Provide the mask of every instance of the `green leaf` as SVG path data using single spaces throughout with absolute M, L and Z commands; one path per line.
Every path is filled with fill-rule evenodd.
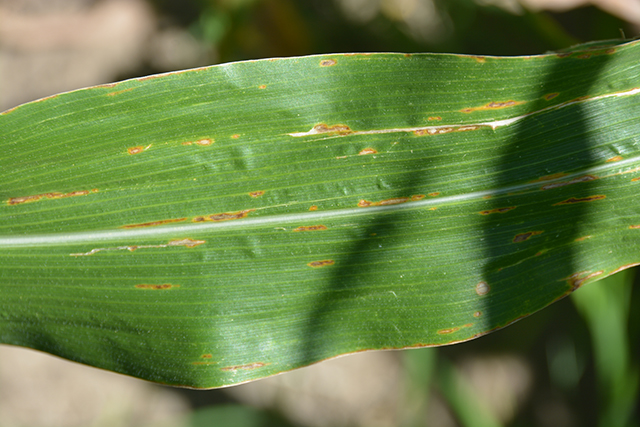
M 366 350 L 442 345 L 472 339 L 509 324 L 540 309 L 584 284 L 640 263 L 640 216 L 635 202 L 640 180 L 640 43 L 636 41 L 528 57 L 483 57 L 425 54 L 342 54 L 242 62 L 147 77 L 66 93 L 17 107 L 0 115 L 0 342 L 35 348 L 76 361 L 162 383 L 195 387 L 218 387 L 261 378 L 342 354 Z

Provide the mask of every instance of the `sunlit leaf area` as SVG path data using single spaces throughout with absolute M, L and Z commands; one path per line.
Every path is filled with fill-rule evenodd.
M 640 298 L 635 274 L 640 257 L 637 186 L 640 182 L 640 41 L 640 1 L 571 0 L 0 0 L 0 251 L 0 343 L 0 402 L 0 426 L 560 426 L 638 426 L 640 422 Z

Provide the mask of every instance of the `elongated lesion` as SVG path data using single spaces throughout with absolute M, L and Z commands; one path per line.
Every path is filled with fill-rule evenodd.
M 221 371 L 229 372 L 233 372 L 239 370 L 250 370 L 260 368 L 268 365 L 268 363 L 258 362 L 254 362 L 256 363 L 249 363 L 249 364 L 230 366 L 221 368 L 220 367 Z
M 73 253 L 69 256 L 79 257 L 77 256 L 89 256 L 99 252 L 108 251 L 120 251 L 125 250 L 131 252 L 133 252 L 139 249 L 162 248 L 181 246 L 191 248 L 206 243 L 204 240 L 196 240 L 188 238 L 184 238 L 186 239 L 172 240 L 165 244 L 151 245 L 129 245 L 110 247 L 96 248 L 84 253 Z
M 414 195 L 410 197 L 399 197 L 387 199 L 375 202 L 368 201 L 363 199 L 358 202 L 357 206 L 365 208 L 365 207 L 382 206 L 395 205 L 404 203 L 412 201 L 418 201 L 423 199 L 426 195 Z
M 166 284 L 138 284 L 134 286 L 139 289 L 152 290 L 165 290 L 180 287 L 180 285 L 172 284 L 168 284 L 164 283 Z
M 327 230 L 327 227 L 324 225 L 318 224 L 320 225 L 304 226 L 300 226 L 296 228 L 293 230 L 294 232 L 315 231 L 320 231 Z
M 326 259 L 325 260 L 313 261 L 307 264 L 309 267 L 316 268 L 324 267 L 336 264 L 334 260 Z
M 90 190 L 84 190 L 68 192 L 69 193 L 53 192 L 45 193 L 33 195 L 18 197 L 13 197 L 6 201 L 8 205 L 16 205 L 26 203 L 35 202 L 44 199 L 56 199 L 72 197 L 81 196 L 87 195 L 94 192 L 98 192 L 97 188 Z
M 186 220 L 186 218 L 176 218 L 174 219 L 170 219 L 148 222 L 144 223 L 136 224 L 125 225 L 121 227 L 127 229 L 134 228 L 149 227 L 162 225 L 170 223 L 181 222 Z
M 232 220 L 245 218 L 250 212 L 254 211 L 254 209 L 249 209 L 235 212 L 227 212 L 195 217 L 192 221 L 195 222 L 202 222 L 209 221 L 216 222 Z
M 517 208 L 515 207 L 517 206 L 510 206 L 512 207 L 508 207 L 498 208 L 489 210 L 485 210 L 478 212 L 482 215 L 488 215 L 498 213 L 505 213 L 510 211 Z
M 568 199 L 554 204 L 553 206 L 567 205 L 571 204 L 589 202 L 605 199 L 607 195 L 595 195 L 591 196 L 585 197 L 580 198 L 572 197 Z
M 511 107 L 523 104 L 527 101 L 506 100 L 508 101 L 494 101 L 490 102 L 485 105 L 479 107 L 475 107 L 465 108 L 459 111 L 465 113 L 470 113 L 476 111 L 500 109 Z

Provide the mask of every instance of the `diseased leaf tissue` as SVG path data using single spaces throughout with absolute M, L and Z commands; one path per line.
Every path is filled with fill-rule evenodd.
M 640 46 L 636 41 L 557 54 L 509 58 L 422 54 L 375 54 L 333 55 L 241 62 L 135 79 L 62 94 L 15 108 L 0 114 L 0 342 L 44 350 L 69 359 L 158 382 L 193 387 L 220 387 L 264 377 L 346 353 L 366 350 L 442 345 L 469 340 L 503 327 L 542 308 L 585 284 L 638 264 L 640 219 L 636 205 L 640 173 L 640 128 L 634 125 L 640 115 Z

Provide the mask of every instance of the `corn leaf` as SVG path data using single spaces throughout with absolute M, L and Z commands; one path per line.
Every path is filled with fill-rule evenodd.
M 61 94 L 14 108 L 0 115 L 0 342 L 37 349 L 79 362 L 162 383 L 202 388 L 227 386 L 283 372 L 341 354 L 370 350 L 443 345 L 468 340 L 505 326 L 544 307 L 583 285 L 640 263 L 640 214 L 637 203 L 640 173 L 640 43 L 595 43 L 564 52 L 525 57 L 490 57 L 431 54 L 341 54 L 241 62 L 146 77 Z

